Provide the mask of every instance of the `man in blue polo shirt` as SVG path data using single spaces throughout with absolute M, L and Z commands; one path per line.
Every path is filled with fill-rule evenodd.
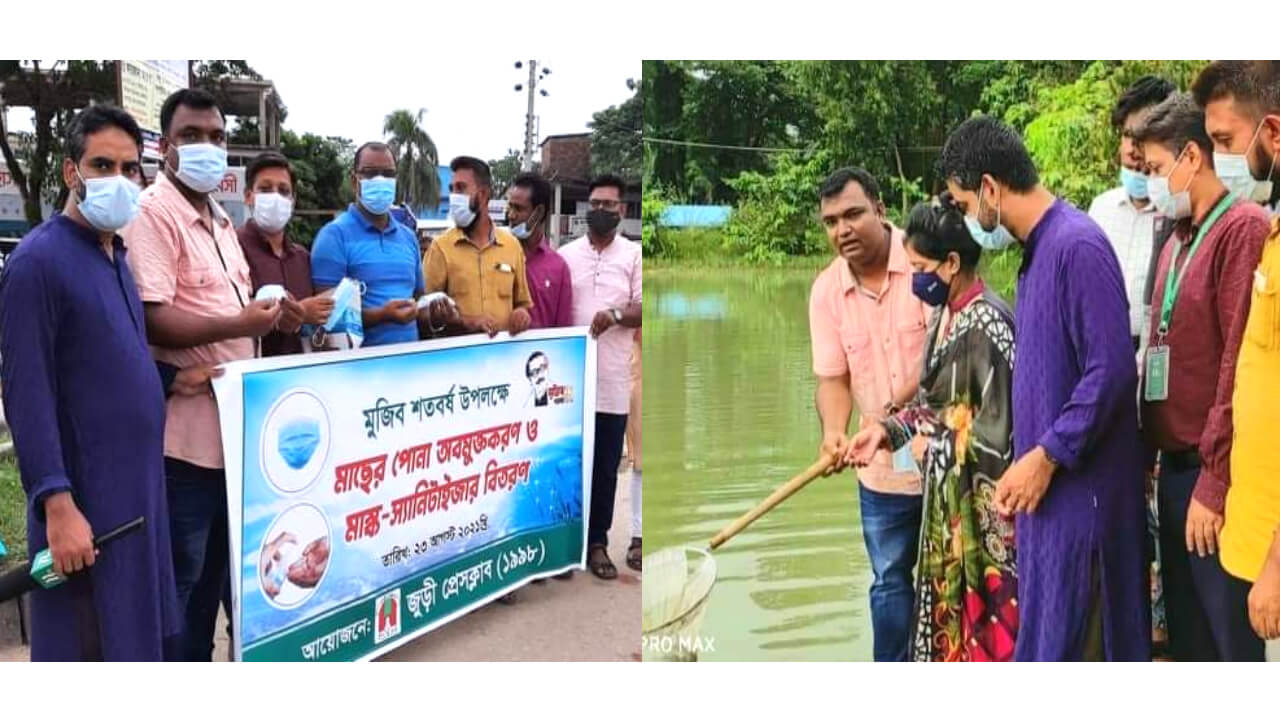
M 351 204 L 346 212 L 324 226 L 315 239 L 311 253 L 312 277 L 317 293 L 335 286 L 346 276 L 364 283 L 364 294 L 361 299 L 364 347 L 419 340 L 419 322 L 441 329 L 448 321 L 451 310 L 445 302 L 432 303 L 430 319 L 425 311 L 419 312 L 416 301 L 425 291 L 416 233 L 391 217 L 391 210 L 395 195 L 396 169 L 394 155 L 385 143 L 367 142 L 356 151 L 352 183 L 357 202 Z

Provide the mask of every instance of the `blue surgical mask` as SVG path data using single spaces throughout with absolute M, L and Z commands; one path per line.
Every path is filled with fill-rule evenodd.
M 1120 167 L 1120 181 L 1127 194 L 1130 198 L 1142 200 L 1148 198 L 1148 179 L 1146 175 L 1135 171 L 1125 167 Z
M 182 183 L 197 193 L 208 193 L 216 189 L 226 175 L 227 167 L 227 154 L 226 149 L 210 143 L 194 143 L 175 147 L 179 157 L 178 167 L 175 174 Z
M 469 195 L 457 193 L 450 193 L 449 200 L 449 210 L 450 216 L 457 227 L 465 229 L 471 227 L 477 216 L 476 212 L 471 207 L 471 198 Z
M 990 230 L 984 229 L 976 217 L 964 216 L 965 223 L 973 239 L 985 250 L 996 251 L 1006 248 L 1013 244 L 1016 240 L 1001 224 L 1000 207 L 997 203 L 997 215 L 995 227 Z M 981 213 L 982 202 L 981 185 L 978 190 L 978 206 L 976 212 Z
M 912 277 L 912 292 L 925 303 L 931 306 L 936 307 L 943 305 L 948 299 L 950 291 L 950 285 L 938 275 L 936 269 L 932 271 L 915 271 Z
M 360 179 L 360 203 L 370 212 L 375 215 L 386 215 L 394 202 L 396 187 L 396 178 L 379 177 Z
M 90 225 L 103 232 L 115 232 L 127 225 L 138 212 L 140 187 L 136 183 L 122 175 L 88 179 L 83 178 L 77 167 L 76 172 L 84 187 L 84 194 L 78 203 L 80 213 Z

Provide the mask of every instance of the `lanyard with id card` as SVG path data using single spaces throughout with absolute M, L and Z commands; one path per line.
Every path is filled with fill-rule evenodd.
M 1154 344 L 1148 347 L 1145 359 L 1144 388 L 1144 401 L 1155 402 L 1167 400 L 1169 396 L 1170 347 L 1164 344 L 1164 339 L 1168 332 L 1173 311 L 1183 278 L 1199 246 L 1217 220 L 1234 203 L 1235 193 L 1228 193 L 1215 207 L 1200 228 L 1181 265 L 1176 264 L 1180 248 L 1175 248 L 1171 254 L 1169 270 L 1166 275 L 1164 296 L 1162 302 L 1160 322 Z

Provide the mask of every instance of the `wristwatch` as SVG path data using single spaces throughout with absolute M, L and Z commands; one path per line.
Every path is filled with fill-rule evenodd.
M 610 312 L 615 322 L 620 324 L 623 316 L 622 312 L 616 308 L 611 308 Z

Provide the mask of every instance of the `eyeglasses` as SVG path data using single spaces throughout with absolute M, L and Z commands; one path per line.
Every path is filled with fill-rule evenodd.
M 621 206 L 621 202 L 614 200 L 596 200 L 589 200 L 589 207 L 594 210 L 602 209 L 610 211 L 615 211 Z
M 356 175 L 361 178 L 366 179 L 372 179 L 376 177 L 393 178 L 397 177 L 395 168 L 365 168 L 356 170 Z

